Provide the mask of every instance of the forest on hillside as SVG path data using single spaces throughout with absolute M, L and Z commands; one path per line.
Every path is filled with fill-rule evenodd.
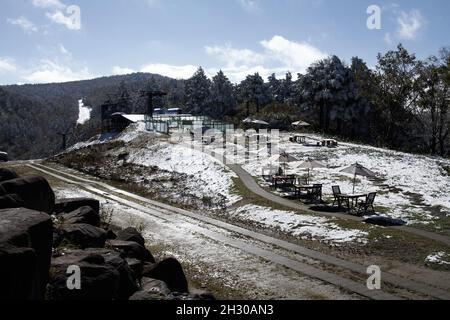
M 337 136 L 343 139 L 411 152 L 445 156 L 450 155 L 450 49 L 444 48 L 434 56 L 421 60 L 400 45 L 396 49 L 379 55 L 377 65 L 372 69 L 360 58 L 354 57 L 348 65 L 334 55 L 311 65 L 305 73 L 294 76 L 288 72 L 283 79 L 273 75 L 264 80 L 258 73 L 249 75 L 240 84 L 233 84 L 222 71 L 209 79 L 201 67 L 189 80 L 176 80 L 156 75 L 139 73 L 125 76 L 106 77 L 92 80 L 58 84 L 11 86 L 0 87 L 0 149 L 8 152 L 15 158 L 23 159 L 49 156 L 61 150 L 61 132 L 69 132 L 69 144 L 87 139 L 100 131 L 100 107 L 106 100 L 117 100 L 130 105 L 136 113 L 144 113 L 146 100 L 139 92 L 145 88 L 166 91 L 169 95 L 155 103 L 162 107 L 181 107 L 185 112 L 204 115 L 241 125 L 244 118 L 248 116 L 257 117 L 270 123 L 270 127 L 288 130 L 292 122 L 302 120 L 311 123 L 314 131 Z M 76 125 L 79 99 L 92 108 L 92 119 L 84 125 Z

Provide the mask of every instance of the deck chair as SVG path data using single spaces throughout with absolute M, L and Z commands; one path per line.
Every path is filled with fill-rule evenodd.
M 366 201 L 361 201 L 358 206 L 358 209 L 357 214 L 360 216 L 368 215 L 369 213 L 372 214 L 376 214 L 375 212 L 374 205 L 374 201 L 377 194 L 378 193 L 369 193 L 366 199 Z

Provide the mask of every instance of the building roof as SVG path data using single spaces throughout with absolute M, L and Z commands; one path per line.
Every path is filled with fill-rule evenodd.
M 119 113 L 120 112 L 112 114 L 113 117 L 119 116 L 124 118 L 134 123 L 139 122 L 144 122 L 145 120 L 145 115 L 143 114 L 129 114 Z
M 134 123 L 139 122 L 144 122 L 145 120 L 145 115 L 143 114 L 123 114 L 122 116 L 127 119 Z

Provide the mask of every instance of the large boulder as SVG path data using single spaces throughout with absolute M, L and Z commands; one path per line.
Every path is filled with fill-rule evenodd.
M 1 183 L 0 186 L 0 196 L 6 195 L 7 193 L 5 189 L 3 189 L 5 188 L 1 186 Z
M 117 234 L 117 238 L 118 240 L 129 241 L 133 241 L 139 244 L 144 247 L 145 247 L 145 240 L 139 231 L 138 231 L 134 228 L 130 227 L 123 230 L 120 230 Z
M 117 300 L 120 296 L 120 283 L 121 279 L 120 272 L 113 266 L 106 263 L 105 259 L 102 255 L 103 252 L 88 251 L 79 251 L 69 252 L 52 260 L 52 270 L 49 283 L 47 299 L 64 301 L 83 300 L 91 301 L 94 300 Z M 70 289 L 67 285 L 68 279 L 74 275 L 68 272 L 70 266 L 77 266 L 80 270 L 80 279 L 81 289 Z
M 139 289 L 138 284 L 138 280 L 134 272 L 130 267 L 125 259 L 123 259 L 117 251 L 113 253 L 106 253 L 102 255 L 105 259 L 105 263 L 114 267 L 118 271 L 120 276 L 119 287 L 119 299 L 128 300 L 130 296 L 134 294 Z
M 40 297 L 35 296 L 36 290 L 36 280 L 34 276 L 37 269 L 36 255 L 34 250 L 31 248 L 19 248 L 8 244 L 0 244 L 0 301 L 11 300 L 43 299 Z
M 61 241 L 74 245 L 83 249 L 86 248 L 100 248 L 104 247 L 106 240 L 106 231 L 100 228 L 87 224 L 70 224 L 68 225 L 64 225 L 60 231 Z
M 25 206 L 25 204 L 23 200 L 17 195 L 15 194 L 11 194 L 13 195 L 6 195 L 0 196 L 0 209 L 16 208 L 20 208 Z
M 6 181 L 14 179 L 19 178 L 18 174 L 12 170 L 4 168 L 0 168 L 0 183 Z
M 53 213 L 55 202 L 55 196 L 53 191 L 48 182 L 45 178 L 37 176 L 29 176 L 27 177 L 19 178 L 2 182 L 0 185 L 5 189 L 8 194 L 17 194 L 25 202 L 26 208 L 51 214 Z
M 186 277 L 184 273 L 181 265 L 176 259 L 172 258 L 168 258 L 156 264 L 144 271 L 143 276 L 149 278 L 160 280 L 166 283 L 172 292 L 178 292 L 185 293 L 189 292 L 188 289 L 188 283 Z
M 84 206 L 70 213 L 64 214 L 60 216 L 63 220 L 64 223 L 71 224 L 89 224 L 96 227 L 100 227 L 100 217 L 99 213 L 90 207 L 88 206 Z
M 99 201 L 94 199 L 88 198 L 72 198 L 70 199 L 60 199 L 56 200 L 54 211 L 57 214 L 66 213 L 70 213 L 82 207 L 89 207 L 93 209 L 99 215 L 100 205 Z
M 35 263 L 29 264 L 32 269 L 33 285 L 27 295 L 30 299 L 43 299 L 47 282 L 52 252 L 52 248 L 53 228 L 50 216 L 44 213 L 22 208 L 17 208 L 13 209 L 8 209 L 0 210 L 0 244 L 12 245 L 18 248 L 30 248 L 34 251 L 35 257 Z M 21 277 L 28 277 L 23 272 L 24 267 L 16 263 L 20 260 L 13 259 L 9 259 L 8 255 L 8 251 L 4 251 L 2 261 L 10 261 L 5 264 L 10 272 L 2 273 L 2 276 L 14 278 Z M 27 256 L 20 259 L 32 259 L 28 256 L 30 252 L 26 250 L 21 254 Z M 5 286 L 0 282 L 0 291 Z
M 114 240 L 109 240 L 106 246 L 117 249 L 121 251 L 125 257 L 130 258 L 134 258 L 146 262 L 150 262 L 155 263 L 155 260 L 149 250 L 137 243 L 132 241 Z

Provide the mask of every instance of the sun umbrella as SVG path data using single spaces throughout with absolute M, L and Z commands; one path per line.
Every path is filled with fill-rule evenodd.
M 282 152 L 281 154 L 276 157 L 275 162 L 284 164 L 284 168 L 286 172 L 287 163 L 295 162 L 299 161 L 298 159 L 291 155 L 285 152 Z
M 306 122 L 302 121 L 298 121 L 293 123 L 292 122 L 292 126 L 301 127 L 305 127 L 310 126 L 310 124 Z
M 309 181 L 310 173 L 311 170 L 315 168 L 323 168 L 327 167 L 323 164 L 319 162 L 314 160 L 308 159 L 308 160 L 299 165 L 298 168 L 304 169 L 308 169 L 308 174 L 307 181 Z
M 377 175 L 372 171 L 370 170 L 357 163 L 356 163 L 344 169 L 340 172 L 347 173 L 354 175 L 353 184 L 353 193 L 355 192 L 356 178 L 357 175 L 367 177 L 374 177 Z

